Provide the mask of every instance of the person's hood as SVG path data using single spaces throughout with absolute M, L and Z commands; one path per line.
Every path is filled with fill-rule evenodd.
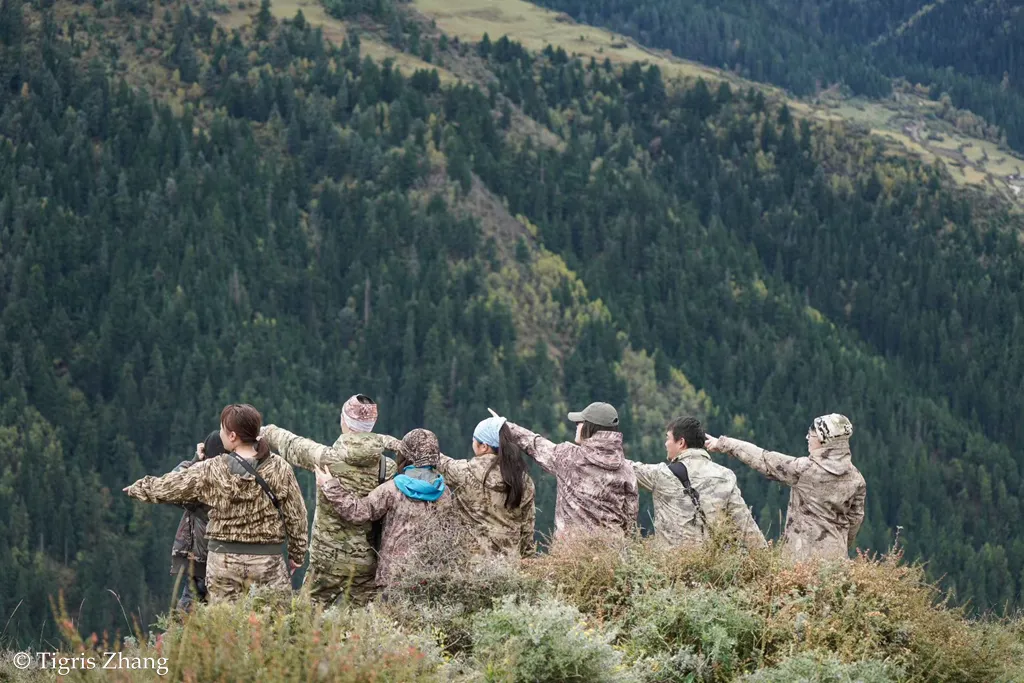
M 703 458 L 708 460 L 712 459 L 706 450 L 702 448 L 687 448 L 677 454 L 675 458 L 670 459 L 671 462 L 679 462 L 691 458 Z
M 621 468 L 625 461 L 622 442 L 622 434 L 618 432 L 601 431 L 586 439 L 581 446 L 584 459 L 589 463 L 604 470 L 616 470 Z
M 359 433 L 351 432 L 340 435 L 334 444 L 334 449 L 347 452 L 346 463 L 356 467 L 378 466 L 383 450 L 382 442 L 376 433 Z
M 437 500 L 444 494 L 445 484 L 443 476 L 435 472 L 432 468 L 424 467 L 407 467 L 403 472 L 394 478 L 394 482 L 399 491 L 408 498 L 415 500 L 432 502 Z
M 810 459 L 831 474 L 839 476 L 847 473 L 852 467 L 852 457 L 848 438 L 837 438 L 826 445 L 809 453 Z

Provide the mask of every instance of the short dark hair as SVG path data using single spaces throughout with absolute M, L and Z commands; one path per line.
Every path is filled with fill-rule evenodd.
M 611 432 L 618 432 L 620 431 L 618 427 L 612 427 L 602 426 L 585 420 L 582 422 L 583 426 L 580 437 L 583 440 L 588 439 L 598 432 L 604 431 Z
M 367 405 L 375 404 L 375 401 L 370 397 L 366 395 L 361 394 L 357 394 L 355 398 L 360 404 Z
M 672 434 L 673 438 L 677 441 L 681 439 L 685 440 L 687 447 L 692 448 L 703 448 L 706 438 L 706 434 L 699 420 L 693 417 L 683 417 L 674 419 L 666 426 L 666 430 Z
M 217 430 L 210 433 L 206 438 L 204 442 L 204 459 L 212 459 L 221 455 L 226 452 L 220 437 L 220 431 Z

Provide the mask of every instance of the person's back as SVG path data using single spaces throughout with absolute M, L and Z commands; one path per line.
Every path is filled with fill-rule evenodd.
M 794 463 L 785 537 L 788 553 L 795 558 L 804 559 L 814 556 L 825 558 L 847 558 L 863 519 L 863 505 L 866 482 L 859 470 L 848 459 L 845 464 L 823 462 L 815 458 L 802 457 Z
M 492 417 L 479 423 L 475 429 L 472 445 L 475 456 L 467 460 L 457 460 L 441 455 L 438 467 L 453 495 L 455 507 L 466 526 L 476 538 L 483 555 L 497 554 L 526 557 L 534 554 L 535 498 L 535 485 L 530 477 L 521 453 L 514 443 L 503 418 Z
M 731 470 L 712 461 L 703 449 L 687 449 L 676 461 L 685 466 L 700 509 L 704 515 L 702 519 L 692 497 L 686 492 L 680 479 L 671 470 L 668 463 L 645 466 L 652 469 L 643 473 L 637 472 L 638 481 L 642 487 L 652 491 L 655 514 L 655 537 L 673 547 L 690 543 L 699 543 L 707 538 L 707 525 L 720 524 L 728 520 L 742 537 L 747 547 L 764 547 L 766 543 L 741 495 L 735 475 Z M 634 471 L 639 463 L 634 463 Z
M 417 428 L 405 436 L 403 443 L 408 464 L 394 479 L 379 486 L 366 497 L 359 498 L 344 489 L 339 480 L 333 477 L 323 468 L 316 468 L 318 486 L 342 518 L 357 523 L 384 520 L 375 584 L 382 589 L 390 584 L 404 560 L 418 551 L 432 530 L 432 518 L 451 514 L 451 495 L 446 486 L 443 476 L 436 473 L 439 451 L 436 436 L 427 430 Z
M 666 462 L 654 464 L 631 462 L 640 486 L 652 492 L 655 512 L 655 538 L 672 547 L 686 544 L 699 543 L 706 539 L 710 525 L 728 523 L 732 525 L 747 547 L 764 547 L 766 543 L 740 493 L 735 474 L 729 469 L 714 462 L 703 448 L 689 446 L 692 444 L 703 444 L 706 438 L 700 422 L 695 417 L 673 419 L 666 427 Z M 680 475 L 685 474 L 691 490 L 687 491 Z
M 510 423 L 509 428 L 517 445 L 534 458 L 543 469 L 556 477 L 557 483 L 555 515 L 555 538 L 571 534 L 607 531 L 629 534 L 635 527 L 639 504 L 637 478 L 624 456 L 622 434 L 617 431 L 618 417 L 613 407 L 607 404 L 593 403 L 582 412 L 569 414 L 569 419 L 577 423 L 577 443 L 556 444 L 520 426 Z
M 853 464 L 849 442 L 853 427 L 848 418 L 837 413 L 816 418 L 807 435 L 809 457 L 796 458 L 761 448 L 751 443 L 727 437 L 708 437 L 708 449 L 729 454 L 772 479 L 790 485 L 791 491 L 784 536 L 786 554 L 797 560 L 848 558 L 863 520 L 866 495 L 866 481 Z
M 254 583 L 282 590 L 291 590 L 290 574 L 303 563 L 308 544 L 306 508 L 292 468 L 280 457 L 271 453 L 259 436 L 261 416 L 253 406 L 235 404 L 225 407 L 221 416 L 221 436 L 225 449 L 231 452 L 159 478 L 148 476 L 123 489 L 132 497 L 154 503 L 200 503 L 210 507 L 206 536 L 208 543 L 207 586 L 211 602 L 237 598 Z M 254 468 L 267 485 L 277 501 L 277 506 L 243 462 Z M 281 547 L 286 541 L 290 565 L 285 565 Z
M 394 476 L 396 469 L 394 461 L 384 455 L 384 451 L 401 448 L 399 439 L 369 431 L 377 419 L 377 406 L 367 397 L 356 395 L 349 399 L 343 407 L 341 417 L 343 432 L 330 448 L 270 424 L 263 433 L 271 448 L 282 456 L 289 464 L 312 471 L 318 466 L 325 467 L 346 490 L 359 497 L 366 496 L 380 485 L 381 465 L 383 459 L 385 480 Z M 366 602 L 373 594 L 378 552 L 373 546 L 372 523 L 353 523 L 342 518 L 318 488 L 310 549 L 310 567 L 305 579 L 313 599 L 329 604 L 346 594 L 356 604 Z

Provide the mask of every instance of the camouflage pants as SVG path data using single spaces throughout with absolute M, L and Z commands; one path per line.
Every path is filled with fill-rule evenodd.
M 355 605 L 366 605 L 376 592 L 374 566 L 369 573 L 364 566 L 344 566 L 324 567 L 311 563 L 303 585 L 308 586 L 312 598 L 328 607 L 336 602 L 348 602 Z
M 250 585 L 260 585 L 287 591 L 291 591 L 291 581 L 282 555 L 260 555 L 210 552 L 208 558 L 206 580 L 209 602 L 214 603 L 236 600 L 247 593 Z

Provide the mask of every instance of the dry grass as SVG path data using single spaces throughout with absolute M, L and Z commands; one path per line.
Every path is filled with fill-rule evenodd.
M 899 553 L 844 562 L 792 564 L 775 547 L 753 552 L 739 549 L 729 529 L 716 529 L 710 541 L 699 547 L 664 549 L 647 540 L 592 537 L 554 543 L 551 553 L 518 563 L 472 560 L 466 551 L 473 546 L 462 530 L 454 529 L 431 534 L 419 553 L 405 565 L 385 600 L 364 609 L 317 609 L 302 592 L 285 602 L 254 591 L 239 604 L 201 607 L 182 623 L 168 623 L 162 639 L 140 638 L 142 642 L 106 643 L 94 636 L 82 639 L 65 620 L 66 653 L 82 655 L 119 647 L 128 657 L 167 658 L 169 673 L 161 677 L 155 670 L 73 671 L 70 680 L 259 680 L 264 683 L 306 680 L 365 681 L 456 680 L 560 680 L 554 671 L 600 667 L 614 681 L 734 680 L 760 671 L 757 681 L 793 680 L 796 671 L 803 680 L 986 682 L 1024 680 L 1024 620 L 972 620 L 946 605 L 919 566 L 902 564 Z M 544 657 L 532 656 L 531 641 L 543 634 Z M 0 662 L 0 679 L 8 672 Z

